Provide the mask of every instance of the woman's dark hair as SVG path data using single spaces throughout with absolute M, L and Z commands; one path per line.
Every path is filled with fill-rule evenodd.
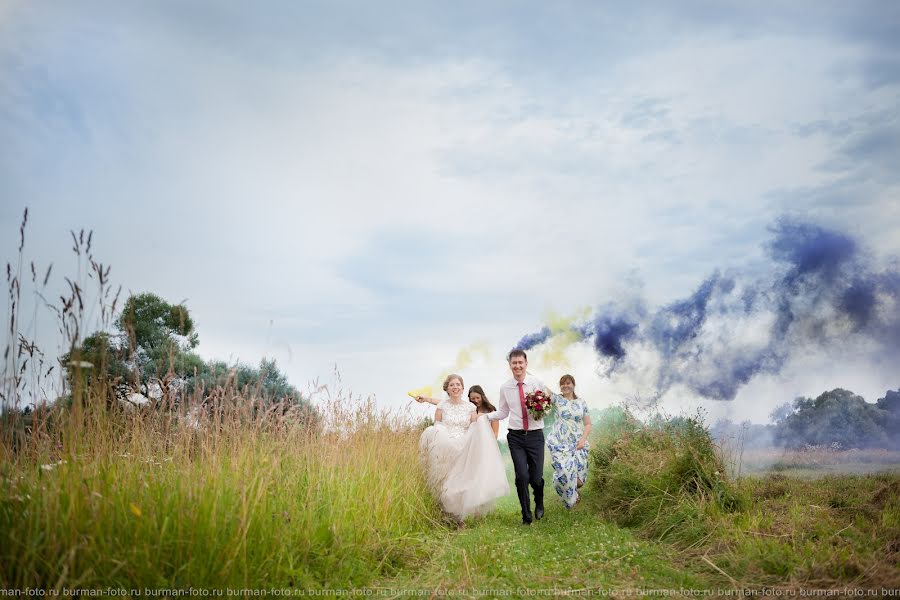
M 471 395 L 473 392 L 478 393 L 482 399 L 481 407 L 476 405 L 477 412 L 483 413 L 496 411 L 496 409 L 488 400 L 481 386 L 479 385 L 474 385 L 469 388 L 467 396 L 471 401 Z

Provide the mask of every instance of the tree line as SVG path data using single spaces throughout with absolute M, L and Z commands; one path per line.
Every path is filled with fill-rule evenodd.
M 165 390 L 176 382 L 181 395 L 200 395 L 219 386 L 228 385 L 255 398 L 264 405 L 281 404 L 309 409 L 309 402 L 278 367 L 275 360 L 262 359 L 257 368 L 243 363 L 229 364 L 221 360 L 204 361 L 195 351 L 199 343 L 199 336 L 189 310 L 182 304 L 171 304 L 153 293 L 141 293 L 128 298 L 111 331 L 97 331 L 86 337 L 60 358 L 65 373 L 67 396 L 71 398 L 72 390 L 106 388 L 111 404 L 125 391 L 134 393 L 147 391 L 151 381 L 159 381 Z
M 888 392 L 874 403 L 866 402 L 864 398 L 848 390 L 837 388 L 823 393 L 815 398 L 799 397 L 792 402 L 781 405 L 770 414 L 771 423 L 765 425 L 746 423 L 738 424 L 726 419 L 720 420 L 711 427 L 711 434 L 718 439 L 741 437 L 746 448 L 772 447 L 799 448 L 807 446 L 825 446 L 837 449 L 877 449 L 900 450 L 900 389 Z

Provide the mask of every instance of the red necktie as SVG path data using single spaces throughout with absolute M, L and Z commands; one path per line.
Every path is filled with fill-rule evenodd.
M 524 431 L 528 432 L 528 419 L 526 406 L 525 401 L 525 396 L 523 386 L 523 382 L 518 382 L 519 395 L 520 399 L 523 421 L 524 427 Z

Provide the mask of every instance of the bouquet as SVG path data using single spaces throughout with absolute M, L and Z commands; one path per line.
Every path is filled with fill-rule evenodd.
M 552 408 L 552 399 L 541 390 L 529 393 L 525 397 L 525 402 L 526 408 L 533 419 L 538 420 L 543 418 Z

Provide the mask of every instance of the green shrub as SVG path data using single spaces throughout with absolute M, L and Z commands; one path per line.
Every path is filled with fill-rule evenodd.
M 738 510 L 745 503 L 727 478 L 724 465 L 706 428 L 699 418 L 654 419 L 649 425 L 642 425 L 630 415 L 600 426 L 591 453 L 593 494 L 601 511 L 621 525 L 639 528 L 653 538 L 691 544 L 707 535 L 714 515 Z

